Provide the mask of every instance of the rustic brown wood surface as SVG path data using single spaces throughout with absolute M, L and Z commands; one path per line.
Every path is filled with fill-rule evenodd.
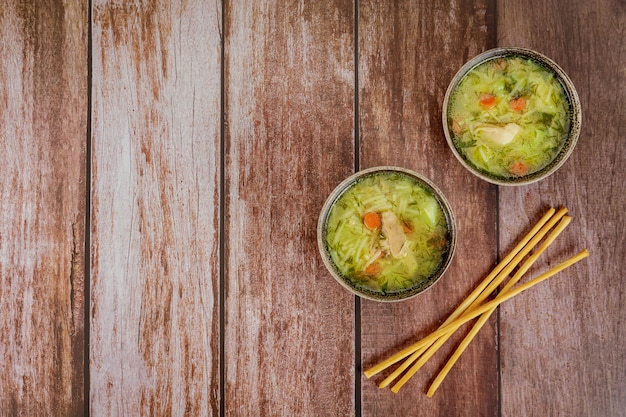
M 225 415 L 350 415 L 354 409 L 354 298 L 334 283 L 326 273 L 317 252 L 316 233 L 317 217 L 326 196 L 339 181 L 353 171 L 354 47 L 354 14 L 352 1 L 300 3 L 260 1 L 245 5 L 238 1 L 228 5 L 225 17 L 225 114 L 226 118 L 225 211 L 226 267 L 225 290 Z
M 391 2 L 361 1 L 359 5 L 359 81 L 360 155 L 362 168 L 384 164 L 407 167 L 433 180 L 449 198 L 458 225 L 458 244 L 454 261 L 446 275 L 426 293 L 408 301 L 389 305 L 367 301 L 361 302 L 362 365 L 365 369 L 437 328 L 496 262 L 497 187 L 466 174 L 463 167 L 457 163 L 447 146 L 441 125 L 441 107 L 447 86 L 456 71 L 467 59 L 492 46 L 493 36 L 489 31 L 494 23 L 495 5 L 490 0 L 472 4 L 462 1 L 448 3 L 444 6 L 435 2 L 420 4 L 410 1 Z M 496 415 L 498 405 L 498 360 L 494 316 L 482 332 L 436 397 L 430 399 L 424 395 L 430 382 L 460 339 L 456 335 L 395 395 L 388 389 L 381 390 L 376 385 L 396 367 L 369 380 L 363 379 L 363 415 L 415 415 L 418 411 L 424 415 Z M 475 380 L 481 380 L 481 387 L 474 384 Z
M 34 415 L 153 416 L 185 415 L 526 416 L 626 416 L 626 290 L 619 273 L 626 268 L 626 190 L 623 181 L 626 152 L 620 142 L 626 117 L 621 104 L 626 98 L 625 4 L 619 0 L 581 1 L 395 1 L 218 1 L 94 0 L 90 2 L 7 0 L 0 9 L 0 416 Z M 465 61 L 488 48 L 511 45 L 533 48 L 555 59 L 575 82 L 583 108 L 583 131 L 571 159 L 553 176 L 536 184 L 514 188 L 491 185 L 466 173 L 447 147 L 441 126 L 441 104 L 449 80 Z M 450 199 L 459 230 L 457 251 L 448 273 L 425 294 L 403 303 L 383 304 L 355 298 L 339 286 L 324 269 L 316 244 L 316 220 L 327 194 L 353 171 L 379 165 L 397 165 L 413 169 L 434 181 Z M 467 328 L 456 335 L 396 394 L 376 386 L 388 371 L 367 380 L 362 370 L 435 329 L 549 206 L 567 206 L 574 221 L 532 271 L 537 274 L 586 246 L 592 257 L 503 305 L 488 322 L 431 399 L 424 392 Z
M 37 5 L 27 1 L 0 3 L 0 358 L 0 415 L 81 415 L 85 407 L 84 384 L 85 356 L 84 273 L 86 177 L 87 75 L 87 6 L 78 2 L 62 1 Z
M 90 408 L 93 415 L 216 415 L 219 409 L 219 318 L 220 80 L 220 8 L 205 2 L 171 2 L 165 7 L 154 2 L 115 2 L 97 1 L 93 3 L 92 168 L 91 324 L 90 341 Z
M 618 1 L 604 0 L 595 2 L 533 1 L 526 5 L 504 3 L 498 10 L 498 41 L 504 45 L 523 45 L 543 52 L 559 63 L 576 85 L 583 110 L 583 127 L 577 147 L 570 160 L 554 175 L 542 182 L 526 187 L 500 190 L 500 246 L 505 249 L 534 214 L 543 211 L 547 205 L 562 205 L 568 208 L 573 219 L 572 223 L 539 264 L 538 273 L 585 247 L 589 247 L 591 258 L 501 308 L 500 337 L 502 393 L 502 415 L 625 416 L 626 411 L 626 284 L 622 277 L 626 261 L 625 167 L 626 157 L 623 142 L 626 114 L 621 104 L 626 96 L 626 47 L 625 41 L 626 3 Z

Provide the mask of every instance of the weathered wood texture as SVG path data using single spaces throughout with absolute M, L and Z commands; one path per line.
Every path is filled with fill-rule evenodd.
M 316 222 L 325 197 L 337 183 L 353 171 L 354 41 L 354 14 L 352 1 L 293 2 L 285 1 L 226 2 L 225 17 L 225 110 L 226 170 L 225 244 L 226 248 L 225 317 L 225 414 L 234 416 L 251 415 L 351 415 L 354 411 L 354 299 L 334 282 L 325 271 L 316 247 Z
M 544 284 L 503 306 L 501 312 L 502 416 L 558 415 L 563 416 L 626 416 L 626 284 L 622 276 L 626 266 L 626 229 L 624 171 L 626 152 L 623 142 L 626 120 L 623 104 L 626 94 L 626 47 L 624 35 L 626 8 L 625 2 L 606 0 L 593 2 L 581 1 L 566 2 L 529 0 L 521 2 L 502 2 L 498 6 L 498 44 L 503 45 L 521 45 L 535 49 L 554 59 L 570 76 L 577 88 L 583 109 L 583 127 L 578 144 L 570 160 L 553 176 L 535 185 L 500 190 L 501 247 L 505 249 L 530 217 L 550 206 L 566 205 L 574 219 L 571 225 L 542 259 L 541 271 L 586 247 L 590 249 L 591 257 Z
M 441 119 L 443 96 L 452 76 L 468 58 L 490 47 L 495 38 L 494 3 L 487 1 L 470 4 L 466 2 L 393 2 L 359 1 L 359 107 L 362 168 L 387 164 L 410 168 L 434 181 L 449 199 L 457 220 L 458 244 L 454 261 L 449 270 L 433 288 L 414 299 L 389 305 L 363 300 L 361 312 L 363 365 L 365 369 L 435 329 L 489 271 L 496 261 L 496 188 L 467 174 L 448 149 L 443 133 Z M 498 397 L 497 352 L 494 316 L 461 359 L 433 398 L 427 398 L 424 392 L 460 339 L 457 334 L 395 395 L 388 389 L 381 390 L 376 386 L 391 370 L 369 380 L 363 377 L 363 416 L 400 415 L 483 416 L 498 415 Z
M 82 415 L 85 408 L 84 381 L 85 359 L 84 308 L 85 160 L 87 121 L 87 9 L 85 4 L 71 1 L 36 2 L 22 1 L 3 1 L 0 5 L 0 314 L 0 415 Z
M 621 144 L 626 118 L 621 104 L 626 98 L 624 30 L 626 7 L 620 0 L 431 2 L 352 0 L 295 1 L 95 0 L 90 2 L 8 0 L 0 5 L 0 415 L 126 416 L 199 415 L 527 416 L 626 416 L 626 289 L 620 273 L 626 269 L 625 149 Z M 553 176 L 537 184 L 513 188 L 492 186 L 467 174 L 447 148 L 441 126 L 441 106 L 446 87 L 456 70 L 469 58 L 498 44 L 531 47 L 553 58 L 568 72 L 578 89 L 584 111 L 582 135 L 571 159 Z M 316 247 L 316 221 L 326 195 L 355 169 L 385 164 L 408 167 L 432 179 L 448 197 L 458 220 L 458 246 L 452 267 L 435 287 L 413 300 L 390 305 L 354 299 L 325 272 Z M 423 394 L 459 340 L 458 334 L 396 395 L 375 386 L 383 378 L 362 378 L 362 370 L 436 328 L 548 206 L 567 206 L 575 220 L 533 270 L 538 273 L 586 246 L 592 257 L 503 305 L 467 350 L 432 399 Z M 93 43 L 89 61 L 88 29 L 91 22 Z M 91 230 L 86 235 L 86 210 L 90 207 Z M 89 92 L 88 63 L 92 62 L 92 86 Z
M 220 2 L 93 1 L 93 58 L 92 258 L 90 355 L 91 365 L 91 415 L 98 416 L 217 415 L 219 408 L 219 212 L 221 12 Z

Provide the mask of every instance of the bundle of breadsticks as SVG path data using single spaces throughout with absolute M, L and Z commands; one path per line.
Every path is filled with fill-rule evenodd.
M 500 304 L 539 283 L 553 276 L 566 268 L 587 257 L 590 253 L 586 249 L 524 284 L 516 285 L 521 278 L 571 221 L 566 208 L 557 210 L 550 208 L 534 227 L 453 312 L 439 328 L 426 337 L 377 364 L 364 372 L 368 379 L 404 359 L 404 362 L 379 384 L 380 389 L 386 387 L 398 379 L 391 389 L 395 394 L 407 382 L 450 337 L 458 329 L 464 324 L 474 319 L 478 318 L 473 327 L 460 344 L 436 377 L 427 392 L 429 398 L 433 395 L 458 359 L 477 333 Z M 506 284 L 498 291 L 499 287 L 508 278 Z M 515 272 L 509 279 L 509 274 L 517 268 Z

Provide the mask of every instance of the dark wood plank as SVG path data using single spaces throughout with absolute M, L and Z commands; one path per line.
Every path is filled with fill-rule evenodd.
M 317 218 L 327 194 L 353 169 L 354 43 L 354 14 L 352 1 L 281 2 L 260 1 L 256 2 L 227 2 L 225 12 L 226 187 L 225 230 L 226 261 L 225 304 L 225 415 L 296 415 L 301 416 L 354 414 L 354 298 L 337 285 L 324 269 L 315 244 Z
M 583 128 L 577 147 L 569 161 L 553 176 L 535 185 L 502 189 L 500 193 L 501 247 L 506 248 L 530 218 L 550 205 L 567 207 L 573 217 L 572 224 L 543 257 L 539 270 L 543 270 L 585 247 L 589 248 L 591 257 L 503 306 L 501 312 L 502 416 L 562 415 L 573 416 L 624 416 L 626 411 L 626 345 L 624 336 L 626 285 L 622 277 L 626 264 L 626 231 L 624 172 L 626 156 L 623 140 L 626 117 L 622 104 L 626 98 L 626 47 L 624 40 L 626 9 L 624 2 L 607 0 L 593 2 L 579 1 L 568 2 L 527 0 L 520 2 L 499 2 L 498 37 L 500 45 L 519 45 L 535 49 L 553 58 L 571 77 L 577 88 L 583 108 Z
M 424 336 L 437 327 L 488 273 L 496 262 L 496 188 L 467 174 L 448 149 L 442 129 L 441 108 L 445 91 L 453 75 L 467 59 L 492 46 L 495 38 L 494 5 L 491 1 L 475 2 L 393 2 L 359 1 L 359 94 L 360 100 L 361 168 L 389 164 L 413 169 L 434 181 L 447 196 L 457 217 L 458 244 L 454 262 L 445 276 L 429 291 L 411 300 L 393 304 L 384 304 L 367 301 L 362 302 L 362 352 L 364 369 Z M 440 415 L 444 416 L 459 415 L 493 416 L 498 414 L 498 371 L 495 320 L 493 316 L 431 399 L 424 392 L 460 339 L 457 334 L 395 395 L 388 389 L 381 390 L 376 386 L 389 372 L 362 381 L 363 415 Z
M 95 1 L 93 5 L 93 140 L 91 349 L 91 411 L 94 415 L 121 416 L 217 415 L 219 411 L 219 212 L 221 9 L 215 2 L 194 1 L 172 1 L 167 4 L 153 1 L 123 2 Z
M 0 157 L 0 299 L 0 415 L 83 415 L 85 408 L 84 375 L 85 358 L 84 249 L 86 196 L 85 161 L 87 122 L 87 9 L 85 2 L 59 1 L 45 2 L 5 1 L 0 4 Z

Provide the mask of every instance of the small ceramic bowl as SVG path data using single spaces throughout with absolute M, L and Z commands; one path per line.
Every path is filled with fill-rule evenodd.
M 412 171 L 403 168 L 382 166 L 359 171 L 340 183 L 328 197 L 320 213 L 317 230 L 318 247 L 325 266 L 337 282 L 353 294 L 367 299 L 386 302 L 405 300 L 424 292 L 439 280 L 451 263 L 456 245 L 456 224 L 450 205 L 440 190 L 428 179 Z M 376 260 L 383 268 L 369 276 L 364 263 L 352 262 L 353 258 L 372 262 Z M 359 231 L 346 240 L 338 231 L 342 221 Z M 372 212 L 379 213 L 378 224 L 371 227 L 365 220 L 365 215 Z M 375 208 L 377 203 L 369 202 L 379 197 L 384 199 L 385 208 Z M 350 259 L 348 267 L 339 265 L 338 259 Z M 380 189 L 366 184 L 384 182 Z M 417 241 L 424 249 L 417 256 Z M 398 237 L 402 243 L 402 250 L 398 251 Z M 395 271 L 407 271 L 405 277 Z M 332 224 L 334 218 L 345 219 Z M 368 242 L 359 247 L 358 242 Z M 337 206 L 338 211 L 333 214 L 333 209 Z M 396 241 L 396 252 L 392 249 Z M 353 205 L 352 201 L 360 201 Z
M 535 51 L 523 48 L 509 47 L 492 49 L 478 55 L 462 66 L 450 83 L 444 98 L 442 116 L 443 127 L 446 139 L 455 157 L 473 174 L 491 183 L 508 186 L 525 185 L 546 178 L 562 166 L 571 154 L 577 142 L 581 128 L 581 107 L 578 95 L 570 78 L 554 61 Z M 557 83 L 553 89 L 537 88 L 538 83 L 518 76 L 519 66 L 515 67 L 509 59 L 516 57 L 522 58 L 517 61 L 531 63 L 541 71 L 547 71 Z M 554 104 L 562 102 L 567 110 L 550 113 L 552 108 L 546 98 L 557 97 L 551 92 L 560 90 L 560 85 L 567 100 L 554 100 Z M 476 68 L 488 68 L 488 64 L 493 67 L 484 75 L 476 76 Z M 534 132 L 546 132 L 547 139 Z

